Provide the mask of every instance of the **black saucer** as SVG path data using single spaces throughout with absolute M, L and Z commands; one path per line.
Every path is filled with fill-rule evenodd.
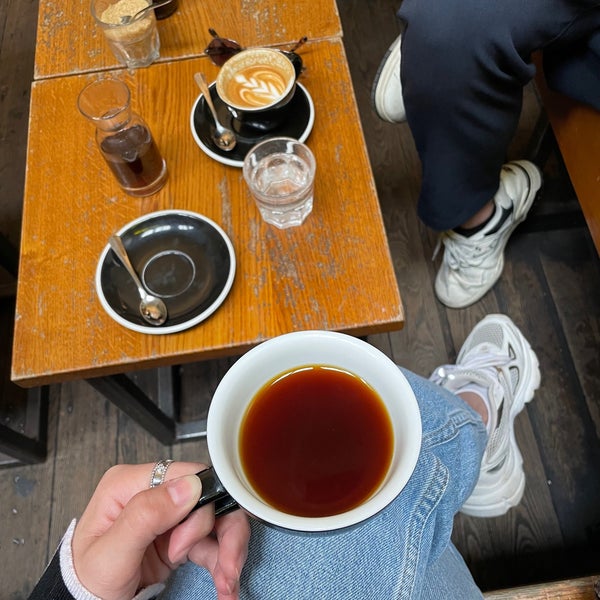
M 119 232 L 134 268 L 148 291 L 162 298 L 168 310 L 168 319 L 162 326 L 156 327 L 145 322 L 141 317 L 139 310 L 140 297 L 132 279 L 108 245 L 104 248 L 99 261 L 96 274 L 96 288 L 101 304 L 110 316 L 120 324 L 135 331 L 153 334 L 173 333 L 187 329 L 201 322 L 209 316 L 221 305 L 232 286 L 236 268 L 236 262 L 233 247 L 228 237 L 218 225 L 204 216 L 189 211 L 167 210 L 148 214 L 126 225 Z
M 288 106 L 288 117 L 282 124 L 266 132 L 245 125 L 233 117 L 217 93 L 215 83 L 209 86 L 212 99 L 220 121 L 226 127 L 236 132 L 237 144 L 233 150 L 226 152 L 220 149 L 213 141 L 211 135 L 214 130 L 214 122 L 203 95 L 199 96 L 193 105 L 190 118 L 190 125 L 193 136 L 196 142 L 205 153 L 217 161 L 230 166 L 242 167 L 245 156 L 254 145 L 265 139 L 281 136 L 291 137 L 302 142 L 306 140 L 312 129 L 314 122 L 314 104 L 306 88 L 299 83 L 296 84 L 296 91 Z

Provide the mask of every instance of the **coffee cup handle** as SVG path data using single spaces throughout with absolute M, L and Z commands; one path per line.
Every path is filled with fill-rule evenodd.
M 302 59 L 299 55 L 292 51 L 280 50 L 290 61 L 294 67 L 295 75 L 295 79 L 297 80 L 301 73 L 303 69 L 303 63 Z
M 196 474 L 202 482 L 202 493 L 197 503 L 192 510 L 195 510 L 214 501 L 215 507 L 215 516 L 221 516 L 239 508 L 238 504 L 229 494 L 219 479 L 212 466 Z

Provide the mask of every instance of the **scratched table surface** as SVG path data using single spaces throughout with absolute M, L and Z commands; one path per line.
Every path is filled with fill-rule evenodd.
M 76 97 L 84 85 L 96 75 L 80 75 L 39 80 L 33 83 L 12 369 L 12 379 L 25 387 L 239 354 L 262 341 L 290 331 L 314 328 L 349 332 L 358 336 L 402 327 L 403 311 L 357 109 L 343 44 L 339 38 L 308 43 L 302 52 L 306 69 L 300 79 L 315 103 L 315 124 L 307 142 L 317 157 L 314 211 L 301 227 L 281 231 L 263 222 L 247 190 L 240 169 L 218 163 L 200 150 L 189 131 L 189 115 L 198 94 L 192 75 L 202 66 L 211 81 L 218 71 L 202 57 L 160 64 L 133 72 L 115 71 L 132 89 L 132 106 L 146 119 L 167 162 L 171 178 L 160 192 L 146 199 L 130 198 L 119 189 L 94 143 L 94 128 L 77 112 Z M 204 214 L 222 226 L 233 242 L 238 265 L 234 284 L 225 302 L 208 320 L 182 333 L 153 336 L 128 330 L 106 315 L 95 292 L 94 277 L 98 259 L 110 235 L 137 217 L 159 209 L 185 209 Z
M 245 47 L 255 45 L 286 47 L 304 36 L 314 40 L 342 36 L 342 29 L 335 1 L 296 0 L 284 2 L 257 0 L 180 0 L 178 10 L 171 16 L 158 22 L 161 50 L 160 62 L 200 56 L 211 38 L 207 28 L 212 27 L 222 36 L 234 39 Z M 104 70 L 121 67 L 110 50 L 90 11 L 90 0 L 39 0 L 39 8 L 34 75 L 35 79 Z

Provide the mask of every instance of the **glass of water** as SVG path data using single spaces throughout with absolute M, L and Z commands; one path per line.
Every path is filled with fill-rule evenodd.
M 314 179 L 316 168 L 315 156 L 306 145 L 292 138 L 286 137 L 277 137 L 263 141 L 252 148 L 246 156 L 243 167 L 243 175 L 264 221 L 282 229 L 302 224 L 313 208 Z

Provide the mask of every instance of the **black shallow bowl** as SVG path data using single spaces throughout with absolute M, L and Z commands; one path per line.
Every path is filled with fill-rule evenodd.
M 139 311 L 140 298 L 134 282 L 108 245 L 104 249 L 100 257 L 96 273 L 96 288 L 102 306 L 113 319 L 122 325 L 135 331 L 153 334 L 173 333 L 187 329 L 208 318 L 224 301 L 232 286 L 236 268 L 235 254 L 231 242 L 223 230 L 215 223 L 202 215 L 186 211 L 168 210 L 148 214 L 128 224 L 118 232 L 128 253 L 134 268 L 149 292 L 162 298 L 168 310 L 168 320 L 161 326 L 148 325 L 142 318 Z
M 210 157 L 224 164 L 237 167 L 242 167 L 245 156 L 254 145 L 268 138 L 282 136 L 291 137 L 303 142 L 308 138 L 314 123 L 314 105 L 310 95 L 304 86 L 297 82 L 295 94 L 286 107 L 286 118 L 282 123 L 272 129 L 265 131 L 246 125 L 234 118 L 216 92 L 216 86 L 214 82 L 208 87 L 218 116 L 222 124 L 236 133 L 237 144 L 233 150 L 225 151 L 216 146 L 211 137 L 214 130 L 214 122 L 208 106 L 202 94 L 197 98 L 192 108 L 190 118 L 190 126 L 193 137 L 201 149 Z

